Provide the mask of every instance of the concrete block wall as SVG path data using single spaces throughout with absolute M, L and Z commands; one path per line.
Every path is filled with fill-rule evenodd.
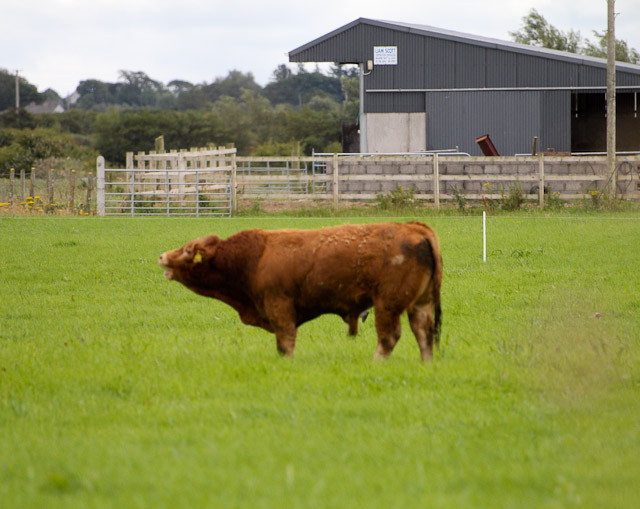
M 440 156 L 438 168 L 440 176 L 468 176 L 479 177 L 473 180 L 440 181 L 440 195 L 452 195 L 455 190 L 469 194 L 498 193 L 502 190 L 507 191 L 520 177 L 527 176 L 537 178 L 520 182 L 523 191 L 528 194 L 537 193 L 539 168 L 538 158 L 507 157 L 491 158 L 476 157 L 468 158 L 456 158 Z M 406 189 L 414 188 L 417 194 L 433 194 L 433 158 L 429 156 L 419 160 L 398 156 L 398 159 L 354 158 L 340 158 L 339 163 L 339 175 L 380 175 L 380 180 L 356 180 L 342 181 L 340 185 L 340 193 L 353 193 L 375 194 L 388 192 L 399 187 Z M 571 176 L 585 176 L 585 180 L 545 180 L 545 188 L 554 193 L 581 195 L 586 194 L 593 190 L 603 190 L 606 182 L 597 178 L 607 175 L 606 157 L 544 157 L 544 176 L 566 175 Z M 618 192 L 640 193 L 640 156 L 630 156 L 618 159 L 618 167 L 624 170 L 618 174 L 634 175 L 635 181 L 618 183 Z M 409 181 L 385 180 L 382 176 L 403 176 L 414 175 L 415 179 Z M 327 164 L 327 174 L 333 174 L 332 165 Z M 511 176 L 514 180 L 496 180 L 498 176 L 502 178 Z M 593 176 L 595 180 L 589 180 L 588 176 Z M 328 185 L 331 193 L 332 186 Z
M 363 193 L 372 194 L 384 193 L 394 190 L 399 187 L 408 190 L 413 188 L 415 192 L 424 194 L 433 193 L 433 164 L 430 158 L 424 161 L 384 160 L 371 161 L 366 159 L 351 160 L 347 159 L 339 161 L 339 169 L 340 175 L 377 175 L 381 176 L 390 175 L 412 175 L 416 177 L 410 181 L 397 181 L 380 179 L 375 181 L 369 180 L 363 181 L 353 180 L 340 183 L 340 193 Z M 326 171 L 332 175 L 333 171 L 329 164 Z

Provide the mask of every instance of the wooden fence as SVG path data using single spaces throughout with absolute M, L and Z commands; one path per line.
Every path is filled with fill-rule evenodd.
M 89 214 L 94 200 L 94 176 L 90 174 L 83 178 L 78 177 L 75 170 L 67 171 L 57 171 L 50 169 L 45 178 L 37 178 L 35 169 L 33 167 L 29 174 L 23 169 L 17 172 L 11 167 L 8 180 L 2 183 L 1 195 L 6 196 L 6 201 L 0 203 L 0 210 L 36 212 L 63 212 L 83 214 Z
M 591 200 L 605 193 L 625 200 L 640 200 L 640 155 L 617 156 L 615 173 L 607 174 L 606 156 L 578 156 L 468 157 L 440 154 L 410 155 L 377 155 L 327 154 L 311 157 L 237 157 L 235 148 L 208 148 L 189 151 L 127 154 L 126 169 L 106 169 L 103 158 L 99 158 L 96 185 L 91 175 L 80 180 L 73 171 L 52 171 L 44 178 L 36 179 L 35 172 L 11 171 L 10 178 L 0 181 L 0 210 L 59 211 L 86 214 L 95 211 L 100 215 L 118 214 L 135 215 L 142 214 L 231 215 L 239 203 L 250 203 L 255 200 L 323 200 L 337 207 L 342 203 L 375 199 L 398 188 L 411 189 L 414 199 L 433 203 L 435 207 L 462 198 L 469 201 L 501 198 L 517 185 L 526 198 L 544 207 L 546 196 L 553 196 L 558 201 Z
M 533 157 L 471 157 L 449 156 L 436 153 L 422 156 L 410 156 L 392 155 L 388 156 L 335 154 L 331 156 L 288 158 L 237 158 L 238 165 L 251 163 L 254 167 L 259 164 L 270 165 L 288 163 L 304 170 L 295 174 L 271 175 L 249 175 L 238 173 L 236 180 L 239 200 L 243 198 L 243 186 L 251 185 L 257 188 L 283 182 L 307 185 L 305 192 L 254 193 L 251 198 L 276 199 L 305 199 L 330 200 L 336 208 L 341 201 L 374 200 L 378 196 L 398 188 L 413 189 L 415 199 L 433 202 L 438 209 L 442 202 L 455 200 L 462 195 L 469 200 L 498 199 L 515 186 L 520 186 L 526 199 L 533 200 L 544 207 L 545 194 L 552 194 L 559 200 L 572 200 L 588 198 L 607 192 L 619 198 L 633 200 L 640 200 L 640 156 L 618 157 L 615 174 L 609 175 L 606 171 L 606 158 L 602 156 L 561 157 L 540 155 Z
M 309 157 L 237 157 L 234 149 L 217 148 L 168 153 L 128 155 L 127 169 L 121 170 L 98 169 L 98 214 L 109 214 L 109 207 L 103 205 L 106 196 L 120 195 L 111 209 L 123 214 L 184 214 L 201 215 L 207 211 L 196 207 L 202 195 L 211 192 L 216 185 L 225 195 L 224 214 L 232 214 L 239 202 L 258 199 L 273 200 L 325 200 L 337 207 L 344 201 L 374 200 L 378 196 L 398 188 L 412 189 L 415 200 L 431 201 L 437 209 L 443 202 L 456 200 L 463 196 L 465 200 L 499 199 L 516 186 L 520 187 L 525 199 L 533 200 L 541 206 L 545 206 L 545 195 L 552 195 L 558 200 L 591 199 L 603 193 L 630 200 L 640 200 L 640 155 L 618 157 L 615 174 L 607 174 L 605 156 L 549 156 L 542 154 L 532 157 L 465 157 L 441 154 L 409 155 L 362 155 L 338 154 Z M 121 172 L 125 180 L 101 179 L 101 172 Z M 104 186 L 120 186 L 120 193 L 106 192 Z M 203 176 L 212 170 L 221 170 L 211 179 Z

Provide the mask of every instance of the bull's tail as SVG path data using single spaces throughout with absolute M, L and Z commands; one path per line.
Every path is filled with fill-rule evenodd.
M 437 300 L 434 301 L 434 330 L 435 328 L 434 337 L 435 345 L 439 348 L 440 341 L 442 321 L 442 313 L 441 309 L 440 296 L 438 291 Z
M 419 227 L 422 231 L 423 240 L 416 247 L 416 257 L 419 263 L 431 270 L 431 279 L 427 288 L 431 292 L 430 299 L 433 306 L 433 324 L 432 329 L 435 345 L 439 346 L 442 322 L 441 295 L 441 290 L 443 267 L 438 238 L 434 231 L 424 223 L 416 222 L 410 222 L 409 224 Z
M 434 323 L 433 328 L 435 345 L 439 348 L 442 324 L 441 293 L 441 289 L 443 269 L 443 265 L 437 236 L 433 233 L 430 237 L 429 242 L 432 252 L 433 267 L 432 274 L 431 289 L 432 293 L 431 298 L 433 303 Z

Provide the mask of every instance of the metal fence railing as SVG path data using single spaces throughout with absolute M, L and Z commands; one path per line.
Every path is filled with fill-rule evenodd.
M 216 148 L 208 148 L 183 152 L 127 154 L 127 169 L 106 169 L 104 163 L 104 158 L 98 157 L 97 180 L 98 193 L 97 206 L 99 215 L 181 215 L 204 216 L 231 216 L 235 192 L 235 166 L 236 149 Z
M 327 174 L 325 162 L 316 158 L 256 157 L 236 157 L 237 168 L 236 173 L 237 177 L 238 195 L 249 197 L 279 198 L 283 196 L 302 195 L 313 195 L 327 192 L 327 183 L 330 178 Z
M 204 169 L 180 172 L 173 170 L 110 169 L 105 171 L 104 191 L 103 196 L 104 215 L 193 215 L 198 216 L 219 215 L 230 216 L 232 204 L 231 179 L 229 172 L 225 170 Z
M 626 155 L 618 158 L 615 173 L 607 174 L 605 157 L 576 156 L 470 157 L 465 154 L 354 155 L 326 154 L 304 157 L 236 157 L 235 150 L 223 152 L 219 151 L 197 151 L 135 157 L 139 166 L 134 169 L 134 158 L 130 157 L 126 169 L 106 170 L 98 164 L 98 215 L 231 215 L 242 200 L 328 200 L 337 208 L 341 201 L 373 200 L 400 187 L 411 192 L 412 199 L 432 202 L 436 208 L 444 201 L 501 199 L 513 189 L 518 190 L 524 199 L 537 201 L 541 208 L 551 196 L 555 201 L 585 199 L 597 201 L 602 193 L 630 200 L 640 200 L 640 156 Z

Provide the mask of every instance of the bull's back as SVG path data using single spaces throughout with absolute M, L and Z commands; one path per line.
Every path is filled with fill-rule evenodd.
M 394 293 L 394 288 L 428 277 L 434 266 L 434 250 L 431 244 L 431 237 L 435 235 L 429 227 L 421 223 L 379 223 L 363 225 L 346 225 L 315 230 L 280 230 L 265 232 L 267 244 L 260 266 L 262 284 L 268 287 L 277 286 L 297 299 L 305 306 L 329 307 L 334 306 L 342 308 L 356 302 L 366 302 L 374 298 L 382 291 Z

